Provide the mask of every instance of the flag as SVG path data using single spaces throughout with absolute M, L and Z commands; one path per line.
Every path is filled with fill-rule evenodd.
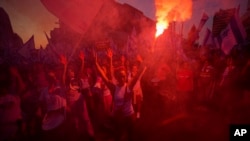
M 55 55 L 55 53 L 51 46 L 48 45 L 45 49 L 41 50 L 42 56 L 45 56 L 43 58 L 43 62 L 48 64 L 52 64 L 59 63 L 59 56 Z
M 60 55 L 56 49 L 55 45 L 51 42 L 51 40 L 48 36 L 46 32 L 44 32 L 47 40 L 48 42 L 48 46 L 51 50 L 53 52 L 53 56 L 54 54 L 56 58 L 57 56 L 59 59 Z
M 26 59 L 32 59 L 34 50 L 35 50 L 35 49 L 34 34 L 23 46 L 23 47 L 18 50 L 18 53 L 23 57 Z
M 38 50 L 38 61 L 42 63 L 45 63 L 45 59 L 47 55 L 45 51 L 45 49 L 43 49 L 43 48 L 40 44 L 40 48 Z
M 201 31 L 204 25 L 207 21 L 209 19 L 208 15 L 204 12 L 201 19 L 198 27 L 197 30 L 199 33 Z
M 226 28 L 228 24 L 234 15 L 235 13 L 235 9 L 233 8 L 234 9 L 230 9 L 224 10 L 220 9 L 220 11 L 216 12 L 213 18 L 213 23 L 212 32 L 214 37 L 219 37 L 222 30 Z
M 239 14 L 239 6 L 235 13 L 230 22 L 231 27 L 234 34 L 236 38 L 237 43 L 243 43 L 245 40 L 247 36 L 246 30 L 245 29 L 240 19 Z
M 223 52 L 227 55 L 229 54 L 231 50 L 237 43 L 235 36 L 233 33 L 230 23 L 221 33 L 222 42 L 221 44 L 221 48 Z
M 193 25 L 190 30 L 188 34 L 188 40 L 190 44 L 196 43 L 194 42 L 199 38 L 199 34 L 197 29 L 195 25 Z
M 68 26 L 77 32 L 83 34 L 85 33 L 97 14 L 101 8 L 105 0 L 41 0 L 42 4 L 53 14 Z
M 218 44 L 218 41 L 213 35 L 211 30 L 208 28 L 206 30 L 205 37 L 204 37 L 202 45 L 204 46 L 211 45 L 212 45 L 213 48 L 215 48 L 219 49 L 220 47 L 218 46 L 220 45 L 215 43 L 217 42 Z
M 183 60 L 188 61 L 188 58 L 184 52 L 183 49 L 182 45 L 183 41 L 181 40 L 183 40 L 182 35 L 178 36 L 175 36 L 175 40 L 176 52 L 179 57 Z
M 218 38 L 213 38 L 214 44 L 216 48 L 216 49 L 220 49 L 220 41 L 219 43 Z
M 208 28 L 207 27 L 204 39 L 202 45 L 204 46 L 210 43 L 208 42 L 210 41 L 212 37 L 212 33 L 210 29 Z

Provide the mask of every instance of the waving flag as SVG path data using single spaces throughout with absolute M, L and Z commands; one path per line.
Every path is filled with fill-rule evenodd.
M 77 32 L 82 34 L 86 32 L 88 28 L 91 24 L 97 14 L 102 6 L 105 0 L 41 0 L 41 1 L 47 9 L 57 17 L 64 23 L 71 28 Z
M 206 30 L 205 37 L 204 37 L 202 45 L 204 46 L 208 45 L 212 45 L 217 48 L 216 41 L 215 42 L 216 38 L 213 37 L 212 32 L 208 27 Z
M 208 28 L 207 28 L 204 39 L 203 40 L 202 46 L 203 44 L 203 46 L 207 45 L 211 37 L 211 30 Z
M 200 32 L 205 24 L 209 18 L 207 14 L 205 13 L 203 13 L 202 17 L 199 24 L 198 29 L 197 27 L 198 32 Z
M 199 32 L 196 27 L 197 26 L 193 25 L 188 33 L 188 40 L 190 44 L 196 43 L 195 42 L 198 38 L 199 40 Z
M 34 36 L 32 36 L 23 46 L 23 47 L 18 50 L 18 53 L 23 57 L 26 59 L 30 59 L 34 56 L 32 54 L 35 49 L 35 47 Z
M 228 55 L 233 47 L 237 44 L 237 42 L 234 34 L 233 33 L 232 29 L 230 25 L 230 23 L 221 33 L 222 42 L 221 44 L 221 48 L 226 55 Z
M 239 7 L 238 9 L 235 13 L 230 22 L 231 27 L 234 34 L 236 38 L 237 43 L 243 43 L 245 40 L 247 36 L 246 30 L 245 29 L 240 19 L 238 11 L 239 11 Z

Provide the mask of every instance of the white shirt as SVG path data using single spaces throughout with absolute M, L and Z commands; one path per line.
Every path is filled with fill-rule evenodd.
M 134 112 L 134 111 L 132 103 L 132 97 L 130 97 L 127 99 L 125 98 L 126 90 L 127 88 L 127 93 L 131 92 L 130 91 L 127 86 L 127 84 L 125 84 L 125 85 L 121 87 L 117 86 L 115 87 L 114 100 L 114 111 L 116 111 L 120 109 L 120 108 L 122 109 L 122 113 L 126 116 L 132 115 Z

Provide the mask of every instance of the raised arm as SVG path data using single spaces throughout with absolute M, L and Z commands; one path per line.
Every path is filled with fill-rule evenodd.
M 140 65 L 138 73 L 134 76 L 136 77 L 132 77 L 134 78 L 129 82 L 128 86 L 130 90 L 134 90 L 133 89 L 137 81 L 140 80 L 146 70 L 147 66 L 146 68 L 148 61 L 147 60 L 143 62 L 141 57 L 139 55 L 137 58 L 137 62 L 138 61 Z
M 60 55 L 60 61 L 63 65 L 63 70 L 62 79 L 62 83 L 65 87 L 66 85 L 66 72 L 68 63 L 66 57 L 64 55 Z
M 94 62 L 95 65 L 98 73 L 99 73 L 104 81 L 111 90 L 113 86 L 112 80 L 111 82 L 110 78 L 109 80 L 106 74 L 101 67 L 98 62 L 98 59 L 97 54 L 95 50 L 91 51 L 93 52 Z
M 81 61 L 81 63 L 79 73 L 80 78 L 82 74 L 83 73 L 85 60 L 85 56 L 83 51 L 80 51 L 79 56 L 79 57 Z
M 113 53 L 111 49 L 108 49 L 106 55 L 107 53 L 107 56 L 109 60 L 109 68 L 108 72 L 110 72 L 110 78 L 111 76 L 110 80 L 113 80 L 114 79 L 114 75 L 113 64 Z

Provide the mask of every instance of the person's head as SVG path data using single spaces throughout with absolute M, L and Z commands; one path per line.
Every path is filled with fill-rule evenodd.
M 125 55 L 121 55 L 120 57 L 120 61 L 123 62 L 127 61 L 126 60 Z
M 74 78 L 75 76 L 75 70 L 73 68 L 69 68 L 67 71 L 67 76 L 70 78 Z
M 159 80 L 165 80 L 170 73 L 170 69 L 168 65 L 164 63 L 163 63 L 159 64 L 159 65 L 157 69 L 154 74 L 154 77 L 158 79 Z
M 126 71 L 123 69 L 118 69 L 115 74 L 116 79 L 118 83 L 118 85 L 122 86 L 123 85 L 126 83 L 126 79 L 127 79 L 126 75 Z
M 47 68 L 46 73 L 47 81 L 50 83 L 54 83 L 57 79 L 56 72 L 55 68 L 49 67 L 51 68 Z
M 78 72 L 81 70 L 79 70 L 79 66 L 78 66 L 77 62 L 70 62 L 67 67 L 66 76 L 67 78 L 71 78 L 78 77 L 76 75 L 80 74 L 81 76 L 81 73 L 84 73 L 82 72 Z
M 134 65 L 131 66 L 131 71 L 132 75 L 136 75 L 138 71 L 138 66 L 134 64 Z

